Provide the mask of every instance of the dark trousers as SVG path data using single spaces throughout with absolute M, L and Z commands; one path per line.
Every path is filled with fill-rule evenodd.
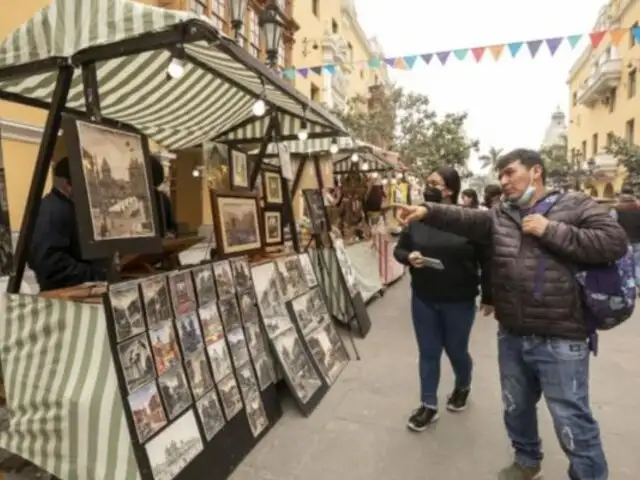
M 464 389 L 470 387 L 472 372 L 472 361 L 469 351 L 469 340 L 476 310 L 475 300 L 459 302 L 430 302 L 420 298 L 413 292 L 412 297 L 412 315 L 419 353 L 419 367 L 421 398 L 422 404 L 430 407 L 437 408 L 438 402 L 437 394 L 440 377 L 440 360 L 444 350 L 451 363 L 455 376 L 455 388 Z

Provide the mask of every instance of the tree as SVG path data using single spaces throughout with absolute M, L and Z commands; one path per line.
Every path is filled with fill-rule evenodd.
M 479 158 L 482 162 L 482 168 L 485 169 L 491 167 L 492 171 L 496 169 L 497 162 L 499 158 L 502 154 L 503 150 L 502 148 L 490 147 L 487 154 Z
M 627 182 L 637 188 L 640 184 L 640 146 L 630 142 L 614 134 L 611 143 L 605 149 L 606 152 L 614 156 L 618 160 L 618 165 L 625 168 L 627 175 Z

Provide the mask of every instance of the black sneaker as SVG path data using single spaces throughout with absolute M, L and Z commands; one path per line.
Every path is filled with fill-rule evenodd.
M 430 408 L 422 405 L 414 411 L 410 417 L 407 424 L 407 428 L 413 431 L 417 432 L 421 432 L 425 430 L 429 425 L 437 421 L 439 417 L 437 409 Z
M 469 395 L 470 395 L 470 387 L 465 389 L 455 389 L 449 397 L 447 403 L 447 410 L 454 412 L 462 412 L 467 408 Z

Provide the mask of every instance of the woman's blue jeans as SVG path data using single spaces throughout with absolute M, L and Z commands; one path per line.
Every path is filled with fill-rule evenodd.
M 470 388 L 472 373 L 472 361 L 469 351 L 469 339 L 476 311 L 475 300 L 459 302 L 432 302 L 424 300 L 412 291 L 412 315 L 419 353 L 419 367 L 421 398 L 421 403 L 429 407 L 437 408 L 438 404 L 437 394 L 440 377 L 440 363 L 443 349 L 451 363 L 455 377 L 455 388 L 460 389 Z

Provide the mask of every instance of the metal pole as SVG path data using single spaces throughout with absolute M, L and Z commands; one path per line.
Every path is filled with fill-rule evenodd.
M 262 167 L 263 159 L 267 151 L 268 147 L 272 140 L 273 132 L 275 128 L 275 120 L 277 115 L 273 113 L 265 130 L 263 139 L 261 144 L 260 149 L 257 155 L 257 159 L 253 166 L 250 176 L 250 188 L 253 190 L 259 175 L 261 167 Z
M 7 293 L 19 293 L 27 261 L 28 252 L 32 241 L 43 193 L 60 129 L 62 112 L 66 104 L 72 81 L 74 70 L 72 66 L 60 67 L 47 119 L 44 128 L 37 159 L 33 172 L 30 188 L 22 219 L 19 237 L 16 247 L 15 260 L 16 264 L 15 271 L 9 280 L 7 287 Z

